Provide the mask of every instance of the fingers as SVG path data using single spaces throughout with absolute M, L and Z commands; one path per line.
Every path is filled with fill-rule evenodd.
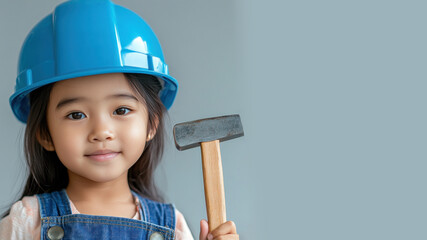
M 237 233 L 235 223 L 232 221 L 227 221 L 219 226 L 219 227 L 213 230 L 208 236 L 208 240 L 237 240 L 239 239 L 239 235 Z
M 237 234 L 227 234 L 229 235 L 225 235 L 219 236 L 215 238 L 208 238 L 208 240 L 239 240 L 239 235 Z
M 222 224 L 210 233 L 209 232 L 208 222 L 205 220 L 201 220 L 200 223 L 200 232 L 199 239 L 202 240 L 239 240 L 239 236 L 237 233 L 235 224 L 233 221 L 229 221 Z
M 202 240 L 206 240 L 208 235 L 209 228 L 208 226 L 208 222 L 205 220 L 201 220 L 200 223 L 200 230 L 199 239 Z

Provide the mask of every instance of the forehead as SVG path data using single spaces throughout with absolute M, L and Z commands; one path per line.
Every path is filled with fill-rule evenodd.
M 135 92 L 130 85 L 123 73 L 110 73 L 99 75 L 87 76 L 64 80 L 56 83 L 53 86 L 51 92 L 50 100 L 57 100 L 61 98 L 66 98 L 78 96 L 82 97 L 91 98 L 102 98 L 108 95 L 120 93 L 124 93 L 135 94 Z

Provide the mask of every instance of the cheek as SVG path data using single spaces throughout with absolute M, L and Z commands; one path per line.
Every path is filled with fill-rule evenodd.
M 127 127 L 125 133 L 128 139 L 128 141 L 143 142 L 145 142 L 147 134 L 147 130 L 146 126 L 143 125 L 145 124 L 133 124 Z
M 84 134 L 81 130 L 74 128 L 68 128 L 65 126 L 52 126 L 52 129 L 50 129 L 52 140 L 56 151 L 61 160 L 63 156 L 72 156 L 76 154 L 81 152 L 82 145 L 84 142 Z
M 135 154 L 139 157 L 142 153 L 143 150 L 146 143 L 147 133 L 147 129 L 144 123 L 139 123 L 135 124 L 127 125 L 123 131 L 120 131 L 121 138 L 122 140 L 122 144 L 129 149 L 133 149 L 133 153 L 135 150 Z

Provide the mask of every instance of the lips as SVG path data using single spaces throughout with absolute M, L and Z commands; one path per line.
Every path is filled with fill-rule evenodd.
M 98 150 L 89 154 L 85 155 L 87 157 L 97 162 L 103 162 L 111 160 L 117 156 L 120 152 L 118 152 L 110 150 L 106 149 L 108 150 Z

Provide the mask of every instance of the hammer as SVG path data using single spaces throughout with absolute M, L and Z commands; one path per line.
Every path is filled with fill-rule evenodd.
M 173 131 L 176 148 L 181 151 L 196 147 L 201 146 L 204 187 L 208 222 L 210 231 L 214 230 L 220 225 L 226 221 L 226 215 L 225 198 L 222 167 L 219 142 L 228 140 L 243 136 L 244 134 L 240 117 L 238 114 L 204 119 L 182 123 L 175 125 Z

